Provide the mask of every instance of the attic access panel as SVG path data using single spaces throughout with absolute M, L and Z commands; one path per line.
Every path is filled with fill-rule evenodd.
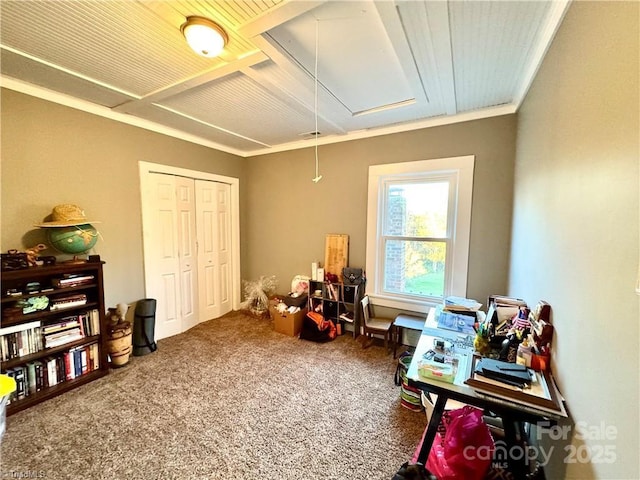
M 313 78 L 315 70 L 316 50 L 316 23 L 318 28 L 318 81 L 353 115 L 414 100 L 414 95 L 390 40 L 373 2 L 329 2 L 268 31 L 267 35 L 301 67 Z M 358 52 L 373 52 L 370 56 Z

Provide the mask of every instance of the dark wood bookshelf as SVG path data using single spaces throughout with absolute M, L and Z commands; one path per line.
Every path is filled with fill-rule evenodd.
M 106 325 L 103 283 L 103 261 L 79 263 L 63 263 L 51 266 L 31 267 L 26 269 L 1 272 L 2 297 L 0 301 L 2 312 L 0 328 L 5 329 L 12 327 L 7 333 L 0 330 L 0 341 L 6 336 L 13 335 L 12 330 L 20 330 L 19 325 L 25 325 L 23 329 L 29 331 L 29 335 L 36 335 L 38 331 L 26 325 L 37 321 L 41 327 L 54 324 L 63 319 L 90 312 L 94 310 L 98 312 L 98 333 L 51 348 L 43 348 L 38 351 L 5 360 L 0 362 L 0 371 L 4 374 L 14 374 L 21 369 L 24 376 L 25 397 L 21 398 L 12 398 L 7 408 L 8 415 L 32 406 L 104 376 L 109 372 L 105 330 Z M 67 379 L 53 386 L 43 386 L 40 391 L 29 393 L 28 371 L 27 364 L 45 359 L 62 357 L 68 351 L 97 344 L 97 359 L 98 367 L 72 379 Z M 18 301 L 44 295 L 49 298 L 49 304 L 46 309 L 26 314 L 15 314 Z M 50 310 L 51 301 L 61 296 L 73 293 L 82 293 L 86 295 L 86 303 L 69 307 Z M 67 287 L 54 287 L 54 281 L 72 275 L 91 275 L 95 277 L 88 282 Z M 39 292 L 27 292 L 26 285 L 33 282 L 40 282 Z M 19 292 L 19 295 L 7 295 L 11 290 Z M 28 345 L 33 349 L 33 344 Z

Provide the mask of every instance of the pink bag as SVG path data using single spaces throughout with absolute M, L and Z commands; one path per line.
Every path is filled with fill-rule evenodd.
M 482 480 L 491 464 L 494 450 L 494 443 L 488 427 L 484 422 L 482 410 L 470 406 L 443 413 L 444 438 L 441 433 L 437 433 L 430 451 L 426 466 L 428 470 L 440 480 Z

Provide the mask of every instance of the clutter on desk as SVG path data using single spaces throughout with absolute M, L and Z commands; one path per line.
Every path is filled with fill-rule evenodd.
M 455 311 L 447 310 L 444 305 L 438 305 L 436 308 L 436 317 L 437 327 L 462 333 L 473 335 L 476 333 L 476 329 L 475 325 L 477 321 L 477 315 L 476 311 Z
M 481 308 L 482 304 L 473 299 L 468 299 L 463 297 L 455 296 L 449 296 L 444 298 L 444 305 L 443 309 L 447 311 L 459 313 L 464 312 L 476 312 Z
M 437 307 L 435 316 L 438 328 L 442 328 L 470 335 L 475 335 L 478 312 L 482 304 L 473 299 L 455 296 L 449 296 L 444 298 L 443 303 Z
M 457 374 L 458 360 L 455 356 L 444 356 L 435 354 L 431 357 L 425 358 L 418 360 L 418 374 L 422 377 L 433 379 L 449 383 L 453 383 Z
M 523 300 L 510 297 L 493 295 L 488 298 L 488 310 L 484 322 L 478 324 L 474 342 L 474 349 L 481 355 L 507 362 L 520 364 L 538 370 L 545 370 L 549 368 L 550 351 L 553 334 L 553 328 L 549 322 L 550 304 L 541 300 L 532 312 Z
M 536 409 L 566 416 L 563 400 L 551 375 L 548 371 L 536 371 L 521 365 L 508 362 L 502 362 L 484 357 L 474 357 L 472 361 L 471 376 L 464 383 L 468 385 L 478 393 L 511 402 L 516 401 L 520 404 Z M 530 382 L 525 382 L 528 377 Z M 517 378 L 518 374 L 523 378 Z
M 417 363 L 418 369 L 418 375 L 425 378 L 433 379 L 449 383 L 453 383 L 457 374 L 459 362 L 459 357 L 456 355 L 454 343 L 449 340 L 436 337 L 433 341 L 433 346 L 424 353 Z

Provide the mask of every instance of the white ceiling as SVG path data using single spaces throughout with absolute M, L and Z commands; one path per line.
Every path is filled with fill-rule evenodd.
M 0 0 L 0 56 L 3 86 L 240 155 L 248 156 L 510 113 L 517 111 L 566 11 L 569 1 L 480 1 L 460 0 L 410 1 L 327 1 L 246 0 L 236 1 L 176 0 L 38 1 Z M 186 44 L 179 27 L 190 14 L 208 17 L 223 26 L 231 39 L 221 56 L 212 60 L 195 55 Z

